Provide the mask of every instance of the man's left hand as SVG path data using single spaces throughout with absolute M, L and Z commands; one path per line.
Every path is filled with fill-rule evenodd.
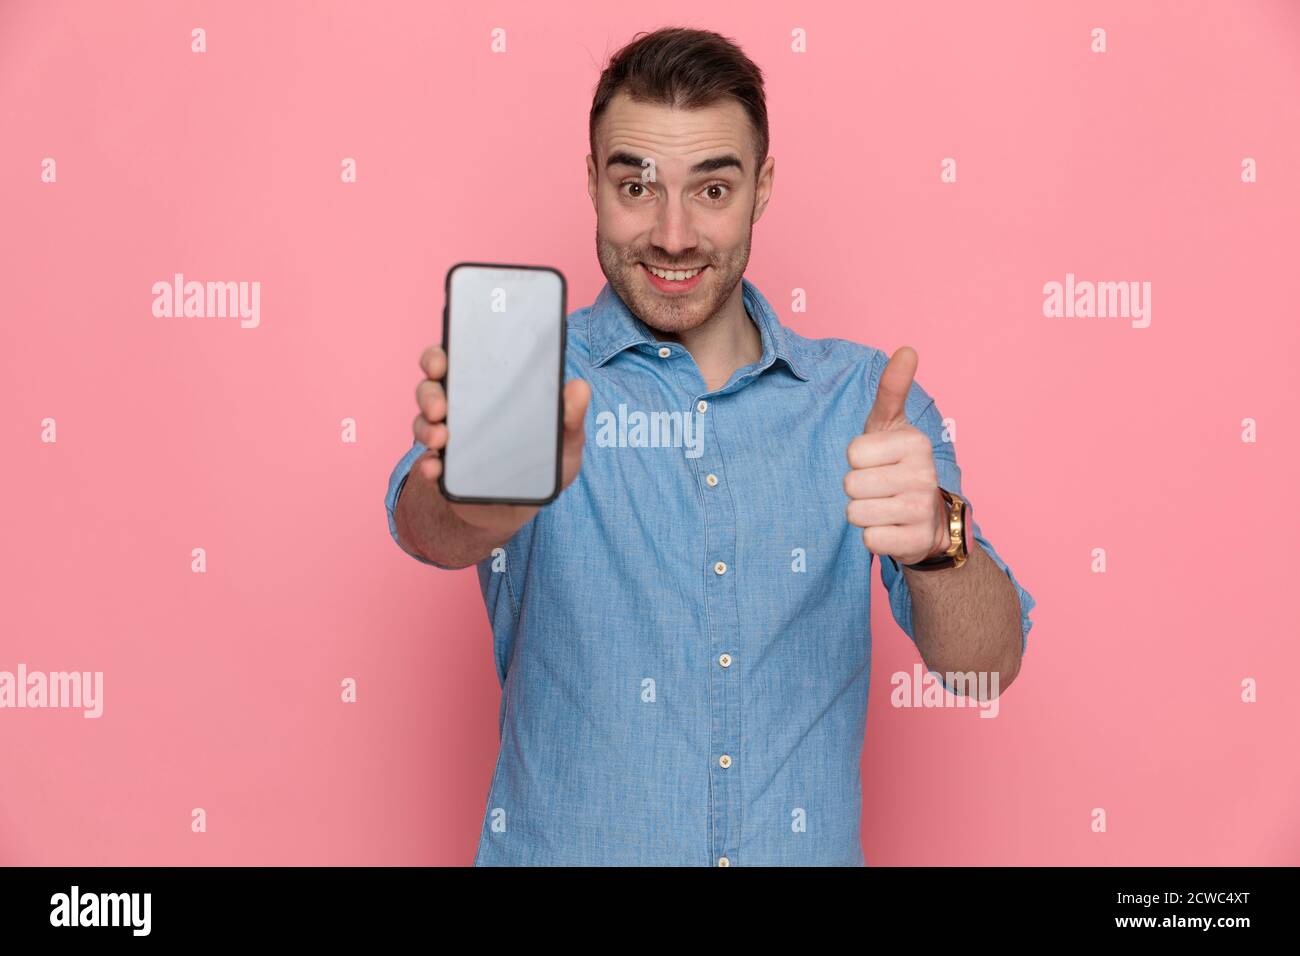
M 947 503 L 939 491 L 931 439 L 908 422 L 903 408 L 918 365 L 918 355 L 912 347 L 902 346 L 893 354 L 882 373 L 875 400 L 867 418 L 863 433 L 855 437 L 847 447 L 849 470 L 844 479 L 844 489 L 850 500 L 845 511 L 849 523 L 862 528 L 864 545 L 874 554 L 892 556 L 899 564 L 914 564 L 947 551 L 949 540 Z

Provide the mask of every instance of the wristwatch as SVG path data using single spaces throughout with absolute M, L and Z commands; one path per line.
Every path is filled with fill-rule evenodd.
M 961 496 L 940 487 L 939 491 L 947 503 L 949 518 L 950 545 L 944 553 L 918 563 L 904 566 L 916 570 L 936 570 L 950 568 L 959 568 L 966 562 L 969 552 L 969 541 L 967 527 L 968 503 Z

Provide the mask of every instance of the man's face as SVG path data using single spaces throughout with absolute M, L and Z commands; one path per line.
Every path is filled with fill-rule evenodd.
M 717 313 L 734 291 L 748 263 L 753 225 L 765 209 L 771 190 L 775 159 L 769 156 L 756 183 L 751 125 L 742 106 L 730 98 L 694 112 L 638 103 L 621 91 L 612 101 L 597 126 L 596 157 L 587 155 L 589 190 L 597 215 L 597 250 L 601 268 L 614 290 L 638 317 L 657 332 L 677 333 L 696 328 Z M 688 273 L 685 279 L 655 277 L 650 266 Z

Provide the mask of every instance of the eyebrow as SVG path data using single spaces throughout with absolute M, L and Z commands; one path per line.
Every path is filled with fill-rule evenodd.
M 700 161 L 690 168 L 689 173 L 693 175 L 713 172 L 725 168 L 732 167 L 744 171 L 743 162 L 733 154 L 727 154 Z M 616 151 L 609 156 L 606 164 L 607 168 L 615 166 L 629 166 L 641 170 L 644 166 L 644 159 L 626 151 Z

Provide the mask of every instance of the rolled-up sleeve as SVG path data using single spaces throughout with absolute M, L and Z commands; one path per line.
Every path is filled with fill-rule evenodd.
M 385 502 L 390 533 L 393 539 L 404 552 L 422 563 L 443 569 L 449 569 L 448 566 L 431 561 L 426 558 L 407 549 L 399 539 L 395 519 L 395 507 L 414 463 L 429 449 L 418 441 L 413 441 L 413 447 L 398 461 L 389 478 Z
M 953 443 L 945 437 L 942 417 L 935 402 L 914 382 L 904 407 L 909 421 L 930 438 L 933 446 L 937 480 L 940 487 L 965 497 L 961 485 L 961 472 L 957 462 Z M 900 627 L 915 643 L 912 615 L 912 596 L 901 566 L 890 556 L 880 558 L 881 579 L 888 593 L 893 616 Z M 1029 612 L 1037 605 L 1035 599 L 1019 582 L 1009 566 L 998 553 L 976 520 L 974 503 L 967 499 L 972 541 L 980 545 L 1012 582 L 1019 600 L 1022 636 L 1022 655 L 1027 647 L 1027 638 L 1032 625 Z

